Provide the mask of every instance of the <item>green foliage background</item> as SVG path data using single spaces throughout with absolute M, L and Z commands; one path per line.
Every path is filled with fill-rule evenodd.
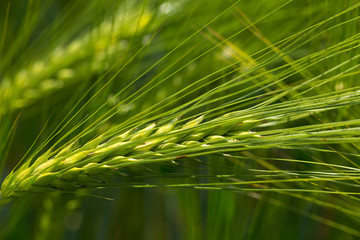
M 50 188 L 42 194 L 23 193 L 0 206 L 0 239 L 356 239 L 360 237 L 359 170 L 360 96 L 359 73 L 359 2 L 354 0 L 327 1 L 281 0 L 234 1 L 206 0 L 83 1 L 1 0 L 0 5 L 0 162 L 2 179 L 23 164 L 32 163 L 48 150 L 57 152 L 75 141 L 81 146 L 102 133 L 110 138 L 134 127 L 142 129 L 150 123 L 165 124 L 177 119 L 175 123 L 180 125 L 199 116 L 205 115 L 204 125 L 194 128 L 194 132 L 249 120 L 257 120 L 256 124 L 243 131 L 257 133 L 257 137 L 245 137 L 238 142 L 223 144 L 214 143 L 211 148 L 191 147 L 180 153 L 170 152 L 172 159 L 153 163 L 145 162 L 119 170 L 118 175 L 94 188 L 80 187 L 72 191 Z M 234 113 L 222 118 L 225 113 Z

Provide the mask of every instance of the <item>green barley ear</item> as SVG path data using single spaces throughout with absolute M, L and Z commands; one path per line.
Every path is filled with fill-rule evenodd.
M 1 187 L 2 198 L 5 200 L 14 197 L 38 192 L 51 191 L 56 189 L 72 191 L 85 187 L 99 187 L 106 186 L 109 179 L 118 173 L 121 168 L 132 166 L 136 168 L 150 162 L 172 161 L 178 157 L 208 155 L 215 152 L 219 149 L 225 153 L 228 147 L 231 151 L 240 151 L 249 148 L 259 148 L 266 147 L 274 141 L 278 141 L 290 146 L 299 144 L 299 139 L 308 139 L 312 137 L 316 140 L 319 136 L 322 140 L 325 133 L 332 135 L 332 131 L 301 133 L 300 136 L 296 130 L 294 134 L 282 135 L 282 129 L 256 133 L 249 130 L 261 124 L 262 120 L 250 119 L 237 122 L 239 118 L 230 118 L 226 115 L 203 123 L 204 115 L 176 127 L 174 122 L 161 125 L 153 123 L 137 131 L 131 130 L 109 139 L 103 134 L 91 140 L 82 146 L 75 148 L 74 143 L 67 145 L 56 154 L 52 154 L 48 151 L 42 155 L 29 167 L 25 164 L 6 178 Z
M 8 198 L 30 192 L 43 191 L 44 188 L 48 187 L 73 190 L 80 186 L 102 186 L 104 178 L 115 173 L 119 167 L 130 165 L 142 164 L 151 158 L 158 159 L 165 159 L 166 155 L 156 151 L 167 149 L 171 140 L 175 147 L 179 146 L 184 149 L 197 146 L 207 142 L 211 143 L 220 142 L 214 140 L 217 136 L 209 136 L 210 131 L 202 131 L 196 134 L 196 127 L 199 127 L 205 116 L 201 116 L 193 120 L 189 121 L 176 129 L 175 124 L 176 121 L 159 126 L 155 131 L 157 124 L 153 123 L 135 132 L 131 130 L 105 141 L 105 137 L 101 135 L 88 142 L 82 146 L 75 148 L 75 143 L 67 145 L 56 154 L 52 155 L 49 151 L 42 155 L 29 167 L 25 164 L 15 172 L 9 175 L 2 185 L 2 194 L 3 198 Z M 184 130 L 192 130 L 187 133 L 183 133 Z
M 93 75 L 106 70 L 104 66 L 104 62 L 124 59 L 124 53 L 128 50 L 127 39 L 131 37 L 135 34 L 142 34 L 149 33 L 152 29 L 153 24 L 156 22 L 156 16 L 146 8 L 143 9 L 141 15 L 139 15 L 139 10 L 133 7 L 129 7 L 124 10 L 125 6 L 120 6 L 113 18 L 107 18 L 96 27 L 90 31 L 86 32 L 66 45 L 59 46 L 50 52 L 44 59 L 40 59 L 31 62 L 27 68 L 21 69 L 13 76 L 5 76 L 0 82 L 0 102 L 8 104 L 0 106 L 0 118 L 4 115 L 29 106 L 41 99 L 49 96 L 66 88 L 83 82 Z M 133 26 L 134 22 L 138 22 L 136 27 Z M 150 25 L 150 19 L 154 20 Z M 108 65 L 107 69 L 112 68 Z

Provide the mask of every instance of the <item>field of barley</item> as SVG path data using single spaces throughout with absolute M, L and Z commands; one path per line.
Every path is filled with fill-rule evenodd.
M 321 1 L 299 0 L 200 0 L 196 1 L 186 0 L 73 0 L 0 0 L 0 239 L 100 239 L 179 239 L 232 239 L 250 240 L 255 239 L 360 239 L 360 2 L 356 0 L 327 0 Z

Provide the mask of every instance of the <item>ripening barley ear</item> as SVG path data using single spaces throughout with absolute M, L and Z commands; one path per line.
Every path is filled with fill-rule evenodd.
M 69 43 L 57 47 L 44 58 L 31 63 L 28 67 L 20 70 L 13 76 L 4 76 L 0 84 L 0 103 L 7 103 L 0 106 L 0 116 L 4 115 L 29 106 L 43 99 L 74 85 L 85 84 L 91 76 L 104 72 L 113 68 L 109 63 L 114 62 L 118 65 L 125 61 L 124 54 L 129 51 L 130 47 L 127 39 L 131 37 L 136 33 L 145 35 L 151 32 L 155 22 L 149 23 L 150 19 L 156 20 L 149 10 L 143 10 L 141 16 L 138 9 L 128 9 L 125 11 L 121 6 L 115 15 L 105 20 L 96 28 L 83 34 Z M 137 22 L 137 26 L 133 25 Z
M 4 201 L 12 197 L 21 196 L 32 193 L 37 193 L 49 191 L 56 189 L 68 191 L 72 191 L 86 187 L 97 187 L 106 186 L 105 180 L 108 176 L 115 175 L 119 168 L 131 165 L 140 165 L 149 162 L 171 161 L 179 156 L 172 152 L 188 150 L 191 154 L 191 149 L 195 148 L 196 152 L 202 151 L 201 146 L 205 147 L 223 143 L 224 144 L 236 141 L 238 137 L 243 138 L 241 134 L 246 133 L 245 138 L 250 138 L 258 135 L 247 131 L 259 124 L 259 120 L 246 120 L 239 124 L 234 123 L 226 125 L 225 129 L 221 126 L 209 126 L 203 130 L 197 130 L 205 116 L 201 116 L 180 126 L 175 126 L 176 122 L 169 123 L 158 127 L 156 124 L 151 124 L 133 133 L 128 131 L 121 135 L 110 138 L 104 142 L 104 136 L 101 135 L 93 140 L 78 148 L 73 147 L 74 144 L 70 144 L 54 155 L 49 151 L 35 160 L 31 165 L 25 164 L 5 179 L 1 187 L 1 196 Z M 219 129 L 222 129 L 219 136 Z
M 103 134 L 79 147 L 75 147 L 75 141 L 54 153 L 50 150 L 36 159 L 32 164 L 27 161 L 14 172 L 10 173 L 1 185 L 1 196 L 4 201 L 14 197 L 26 195 L 32 193 L 40 193 L 54 190 L 73 191 L 83 188 L 100 187 L 111 185 L 108 180 L 122 168 L 152 163 L 171 161 L 178 158 L 209 155 L 220 152 L 221 153 L 273 147 L 271 146 L 280 144 L 284 147 L 312 144 L 319 144 L 339 142 L 353 142 L 358 133 L 356 128 L 350 128 L 347 134 L 345 129 L 332 129 L 333 125 L 339 127 L 355 125 L 360 121 L 348 121 L 329 124 L 301 126 L 284 129 L 262 130 L 257 133 L 250 130 L 256 127 L 260 129 L 262 125 L 266 126 L 273 121 L 273 125 L 281 124 L 284 119 L 290 119 L 288 114 L 293 108 L 289 102 L 281 109 L 282 103 L 265 106 L 255 110 L 232 112 L 206 122 L 203 115 L 181 124 L 176 125 L 179 119 L 160 125 L 153 123 L 136 130 L 132 129 L 116 136 Z M 345 92 L 343 97 L 328 95 L 328 101 L 320 103 L 315 99 L 310 98 L 306 103 L 309 109 L 321 112 L 327 109 L 333 109 L 340 100 L 345 105 L 344 98 L 349 105 L 353 105 L 355 100 L 359 100 L 360 94 L 350 96 Z M 302 116 L 310 110 L 306 108 L 301 111 L 296 111 L 295 115 Z M 251 119 L 255 115 L 262 116 L 262 119 Z M 305 103 L 305 99 L 300 100 L 294 100 L 294 103 L 300 102 Z M 342 140 L 337 138 L 338 134 L 342 134 Z M 269 111 L 269 109 L 276 109 L 276 111 Z

